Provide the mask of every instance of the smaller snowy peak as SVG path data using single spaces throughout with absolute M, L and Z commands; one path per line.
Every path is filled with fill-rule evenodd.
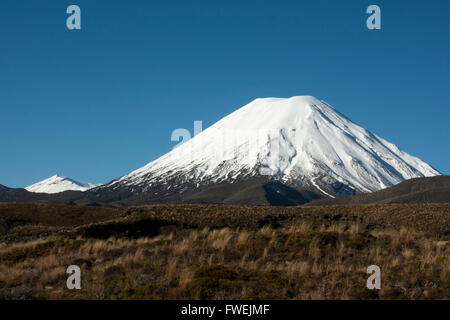
M 101 184 L 88 183 L 84 183 L 76 181 L 67 177 L 61 176 L 57 174 L 42 181 L 36 183 L 25 188 L 27 191 L 37 193 L 44 193 L 53 194 L 62 192 L 67 191 L 85 191 L 101 185 Z

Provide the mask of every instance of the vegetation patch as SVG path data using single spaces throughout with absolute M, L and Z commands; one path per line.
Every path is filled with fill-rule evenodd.
M 240 297 L 247 299 L 263 299 L 274 298 L 277 294 L 277 290 L 281 290 L 287 281 L 274 272 L 264 273 L 226 266 L 220 265 L 213 265 L 196 268 L 194 271 L 194 276 L 192 281 L 186 285 L 184 292 L 185 297 L 189 299 L 214 299 L 222 297 L 232 292 L 239 293 L 245 288 L 248 295 Z
M 106 208 L 79 208 L 75 206 L 21 205 L 0 204 L 0 216 L 3 227 L 0 240 L 0 299 L 282 299 L 447 299 L 450 295 L 450 236 L 443 233 L 448 227 L 450 206 L 446 204 L 357 206 L 275 208 L 203 205 L 161 205 L 130 208 L 125 210 Z M 66 267 L 73 264 L 80 266 L 82 273 L 82 289 L 75 292 L 66 289 Z M 382 290 L 366 289 L 367 269 L 371 264 L 381 267 Z M 55 216 L 53 221 L 47 211 Z

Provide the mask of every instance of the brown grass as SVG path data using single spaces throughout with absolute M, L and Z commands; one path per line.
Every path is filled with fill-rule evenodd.
M 173 206 L 131 208 L 124 217 L 79 225 L 32 240 L 20 241 L 13 229 L 0 244 L 0 299 L 32 298 L 37 299 L 448 299 L 450 295 L 450 271 L 448 223 L 448 205 L 400 206 L 359 206 L 359 213 L 355 207 L 323 208 L 259 208 L 207 206 L 181 206 L 177 210 L 169 211 Z M 82 272 L 82 290 L 66 290 L 66 267 L 72 264 L 80 265 Z M 380 266 L 382 273 L 382 289 L 373 291 L 366 289 L 367 267 L 374 264 Z M 144 234 L 140 228 L 151 226 L 152 221 L 157 223 L 158 234 L 150 236 L 135 236 Z M 97 227 L 102 230 L 102 238 L 87 237 L 84 230 L 90 230 L 93 236 Z M 114 230 L 114 236 L 104 238 L 110 229 Z M 389 221 L 386 212 L 393 215 Z M 246 219 L 238 216 L 239 211 Z

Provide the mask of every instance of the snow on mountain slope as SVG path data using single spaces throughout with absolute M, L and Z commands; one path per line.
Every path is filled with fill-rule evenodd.
M 423 161 L 401 150 L 397 147 L 354 123 L 325 102 L 310 96 L 295 96 L 290 98 L 267 98 L 255 100 L 225 117 L 190 140 L 154 161 L 102 187 L 114 190 L 124 188 L 132 192 L 144 192 L 155 186 L 166 185 L 166 190 L 183 188 L 186 184 L 196 186 L 225 181 L 233 181 L 254 177 L 264 176 L 292 186 L 309 188 L 322 194 L 331 196 L 356 192 L 371 192 L 388 187 L 410 178 L 439 175 L 440 173 Z
M 78 182 L 69 178 L 60 176 L 55 174 L 54 176 L 27 187 L 25 189 L 30 192 L 41 193 L 45 193 L 52 194 L 71 190 L 78 191 L 85 191 L 95 187 L 99 186 L 99 184 L 88 183 L 84 183 Z

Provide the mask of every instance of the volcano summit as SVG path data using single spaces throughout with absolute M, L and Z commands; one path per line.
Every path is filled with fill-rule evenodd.
M 87 191 L 91 200 L 106 201 L 123 201 L 135 203 L 170 202 L 204 202 L 247 203 L 243 198 L 242 193 L 254 194 L 263 188 L 266 195 L 271 194 L 272 198 L 281 195 L 292 197 L 301 196 L 303 202 L 320 197 L 331 197 L 376 191 L 392 186 L 407 179 L 440 175 L 438 171 L 423 161 L 401 150 L 396 146 L 354 123 L 328 104 L 311 96 L 295 96 L 290 98 L 271 98 L 257 99 L 230 114 L 185 143 L 147 165 L 103 186 Z M 258 199 L 247 204 L 260 204 Z

